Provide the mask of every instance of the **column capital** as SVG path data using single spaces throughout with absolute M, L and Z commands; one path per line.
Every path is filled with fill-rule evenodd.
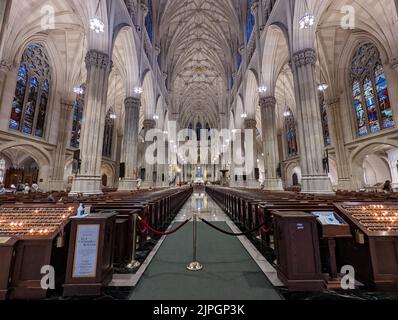
M 397 72 L 398 70 L 398 57 L 394 58 L 393 58 L 390 64 L 392 69 L 396 70 Z
M 260 107 L 263 108 L 275 107 L 277 102 L 276 98 L 273 96 L 268 96 L 266 97 L 261 97 L 260 100 Z
M 132 108 L 136 108 L 139 109 L 141 105 L 141 99 L 136 97 L 127 97 L 124 101 L 124 102 L 126 109 Z
M 11 71 L 13 66 L 12 62 L 10 62 L 7 60 L 4 59 L 0 61 L 0 70 L 7 72 L 10 72 Z
M 87 69 L 89 69 L 92 67 L 103 69 L 104 69 L 110 72 L 112 68 L 113 64 L 108 54 L 95 50 L 89 50 L 86 55 L 85 61 Z
M 144 120 L 143 124 L 145 129 L 150 130 L 150 129 L 154 129 L 156 126 L 156 121 L 152 119 L 148 119 Z
M 256 129 L 257 127 L 257 121 L 254 119 L 245 119 L 244 124 L 245 128 L 248 129 Z
M 315 65 L 317 60 L 316 52 L 315 50 L 311 48 L 306 48 L 308 49 L 301 50 L 293 54 L 292 60 L 294 64 L 295 67 L 298 68 L 308 65 Z

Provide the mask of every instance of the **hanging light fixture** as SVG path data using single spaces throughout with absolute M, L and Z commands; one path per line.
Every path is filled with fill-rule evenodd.
M 119 74 L 115 73 L 115 79 L 114 96 L 114 101 L 113 106 L 110 107 L 111 112 L 110 117 L 110 119 L 114 120 L 117 119 L 117 116 L 114 110 L 116 107 L 116 96 L 117 86 L 118 78 L 117 80 L 118 75 Z
M 326 83 L 322 83 L 318 85 L 318 90 L 322 92 L 324 92 L 328 89 L 328 85 Z
M 305 0 L 305 6 L 306 12 L 303 17 L 299 20 L 300 29 L 307 29 L 311 28 L 314 24 L 315 22 L 315 18 L 313 14 L 309 13 L 309 8 L 307 2 L 307 0 Z
M 284 97 L 285 110 L 283 114 L 284 117 L 286 118 L 291 116 L 291 112 L 290 109 L 287 104 L 286 91 L 286 70 L 284 70 L 282 71 L 283 81 L 282 79 L 283 83 Z
M 327 83 L 322 81 L 322 70 L 321 55 L 320 48 L 319 44 L 318 33 L 316 33 L 316 39 L 317 51 L 319 63 L 320 74 L 319 76 L 320 82 L 318 86 L 318 90 L 321 92 L 325 92 L 328 88 L 329 87 Z
M 154 115 L 153 118 L 154 120 L 158 120 L 159 118 L 159 116 L 158 115 Z
M 266 93 L 267 91 L 267 87 L 263 85 L 264 86 L 260 86 L 258 89 L 259 93 Z
M 248 117 L 247 113 L 243 113 L 241 116 L 242 119 L 244 119 Z
M 77 85 L 73 88 L 73 92 L 78 95 L 83 95 L 84 93 L 84 89 L 82 85 Z M 84 59 L 84 48 L 85 38 L 85 34 L 83 34 L 83 38 L 82 49 L 81 61 L 85 60 Z M 80 81 L 82 73 L 82 69 L 80 65 L 79 75 L 78 77 L 79 81 Z
M 140 95 L 144 92 L 143 91 L 142 87 L 137 86 L 137 87 L 134 88 L 134 92 L 138 95 Z
M 78 95 L 82 95 L 84 92 L 84 90 L 82 86 L 76 86 L 75 88 L 74 86 L 73 92 Z
M 90 29 L 97 33 L 103 33 L 105 29 L 105 25 L 103 21 L 98 17 L 98 13 L 101 0 L 99 0 L 95 14 L 96 16 L 90 19 Z
M 90 19 L 90 29 L 97 33 L 103 33 L 104 31 L 105 26 L 101 19 L 97 18 L 99 17 L 95 17 Z

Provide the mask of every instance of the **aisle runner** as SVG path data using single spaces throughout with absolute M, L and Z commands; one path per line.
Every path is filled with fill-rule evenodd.
M 250 256 L 237 238 L 227 237 L 211 229 L 202 223 L 198 223 L 198 259 L 204 265 L 204 270 L 198 273 L 186 271 L 186 265 L 192 261 L 192 222 L 180 230 L 177 234 L 167 237 L 137 286 L 129 298 L 135 300 L 280 300 L 281 298 L 252 258 Z M 225 230 L 231 231 L 225 222 L 219 222 L 215 225 Z

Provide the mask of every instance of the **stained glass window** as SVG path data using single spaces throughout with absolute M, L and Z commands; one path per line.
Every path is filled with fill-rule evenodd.
M 296 122 L 293 114 L 291 110 L 289 108 L 288 116 L 285 117 L 285 130 L 287 146 L 288 155 L 289 157 L 293 157 L 298 155 L 298 146 L 297 141 L 296 126 Z
M 77 94 L 76 98 L 74 102 L 73 111 L 72 129 L 71 144 L 70 142 L 71 147 L 75 148 L 79 148 L 80 144 L 80 140 L 82 124 L 84 107 L 85 91 L 85 85 L 80 86 L 83 90 L 83 94 Z
M 321 116 L 322 125 L 324 141 L 325 146 L 327 146 L 331 145 L 331 138 L 329 128 L 328 118 L 327 111 L 327 104 L 325 99 L 324 92 L 320 92 L 319 95 L 320 106 Z
M 381 116 L 381 121 L 384 128 L 389 128 L 394 127 L 394 122 L 393 113 L 391 107 L 389 95 L 387 85 L 387 80 L 386 80 L 383 68 L 379 64 L 376 68 L 375 73 L 376 88 L 377 98 L 379 105 Z
M 202 125 L 199 121 L 199 123 L 197 123 L 196 130 L 197 141 L 200 141 L 201 139 L 201 135 Z
M 370 42 L 359 47 L 356 51 L 352 60 L 351 69 L 351 76 L 353 85 L 352 90 L 357 123 L 358 133 L 360 137 L 368 135 L 370 133 L 375 133 L 387 128 L 391 128 L 395 126 L 388 90 L 388 85 L 382 65 L 381 60 L 380 53 L 376 47 Z
M 153 19 L 152 15 L 153 13 L 152 0 L 148 0 L 148 11 L 147 15 L 145 19 L 145 24 L 148 35 L 152 43 L 153 37 Z
M 11 129 L 20 130 L 20 123 L 22 115 L 23 104 L 24 102 L 26 89 L 28 78 L 27 68 L 25 64 L 21 64 L 18 75 L 18 78 L 13 102 L 12 111 L 10 119 L 10 123 L 9 125 Z
M 255 17 L 253 16 L 251 8 L 252 8 L 253 0 L 247 0 L 247 9 L 246 28 L 246 40 L 248 44 L 254 29 L 255 21 Z
M 112 144 L 113 140 L 114 124 L 114 119 L 112 119 L 111 115 L 115 113 L 113 111 L 111 108 L 106 115 L 105 124 L 104 134 L 103 149 L 103 156 L 106 157 L 111 158 L 112 154 Z
M 26 134 L 33 135 L 40 137 L 44 136 L 46 114 L 50 91 L 51 75 L 51 68 L 49 63 L 48 56 L 43 48 L 36 44 L 30 44 L 23 53 L 19 70 L 9 123 L 9 128 L 15 130 L 21 131 Z
M 238 71 L 240 67 L 242 62 L 242 56 L 239 51 L 236 56 L 236 58 L 237 66 L 236 64 L 237 69 Z

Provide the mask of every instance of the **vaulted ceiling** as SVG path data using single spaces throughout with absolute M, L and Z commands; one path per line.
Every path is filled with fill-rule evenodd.
M 165 3 L 160 20 L 160 44 L 169 79 L 169 89 L 173 92 L 174 110 L 180 114 L 180 119 L 191 117 L 195 115 L 207 120 L 215 125 L 220 110 L 225 102 L 228 83 L 232 73 L 237 50 L 238 50 L 241 36 L 240 25 L 240 0 L 170 0 Z

